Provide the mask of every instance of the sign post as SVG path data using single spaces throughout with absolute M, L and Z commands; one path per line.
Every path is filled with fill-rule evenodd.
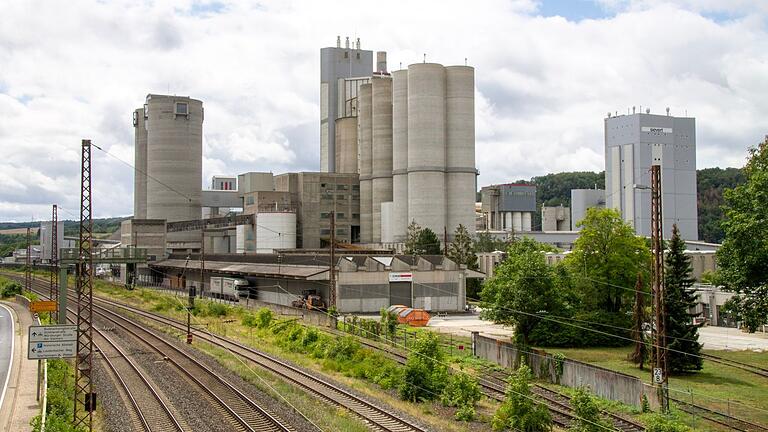
M 32 360 L 66 358 L 75 358 L 77 349 L 77 326 L 73 325 L 54 325 L 50 326 L 30 326 L 28 336 L 28 359 Z

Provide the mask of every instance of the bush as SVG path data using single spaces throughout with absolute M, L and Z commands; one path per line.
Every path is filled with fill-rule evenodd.
M 220 317 L 227 316 L 231 312 L 231 308 L 227 305 L 221 303 L 209 302 L 207 305 L 207 315 L 215 317 Z
M 530 391 L 529 382 L 532 378 L 531 370 L 526 365 L 522 365 L 517 371 L 510 375 L 505 399 L 494 415 L 491 424 L 493 431 L 501 431 L 509 429 L 530 432 L 548 431 L 552 429 L 552 422 L 550 414 L 546 406 L 535 401 Z
M 581 387 L 576 390 L 574 395 L 571 400 L 571 405 L 577 418 L 571 428 L 572 431 L 581 432 L 600 432 L 612 429 L 611 425 L 602 419 L 600 414 L 600 410 L 591 394 L 587 388 Z
M 256 313 L 256 324 L 258 328 L 263 329 L 269 327 L 274 319 L 274 314 L 271 309 L 265 307 L 261 307 Z
M 654 414 L 649 416 L 646 422 L 646 430 L 649 432 L 687 432 L 693 429 L 671 417 L 660 414 Z
M 0 287 L 0 297 L 9 297 L 14 296 L 18 294 L 21 294 L 22 290 L 22 286 L 18 282 L 10 281 Z
M 474 406 L 480 399 L 482 395 L 476 378 L 464 372 L 459 372 L 450 377 L 447 384 L 443 390 L 441 397 L 441 401 L 445 406 L 456 407 L 460 407 L 464 405 L 470 405 Z
M 529 334 L 529 343 L 536 346 L 547 347 L 617 347 L 631 344 L 631 333 L 627 330 L 620 330 L 615 327 L 631 329 L 631 317 L 622 313 L 612 313 L 601 311 L 574 314 L 574 320 L 556 318 L 540 320 Z M 588 324 L 584 321 L 607 325 Z M 574 325 L 561 324 L 568 322 Z
M 462 405 L 455 414 L 455 419 L 459 421 L 464 421 L 468 422 L 473 420 L 476 414 L 475 409 L 473 405 Z
M 422 401 L 431 400 L 440 397 L 448 377 L 447 368 L 443 362 L 443 354 L 439 344 L 439 339 L 437 335 L 431 332 L 425 332 L 420 335 L 413 344 L 412 351 L 406 363 L 402 381 L 399 387 L 399 394 L 402 399 L 412 401 Z

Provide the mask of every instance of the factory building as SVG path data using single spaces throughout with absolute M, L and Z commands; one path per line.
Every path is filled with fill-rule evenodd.
M 547 232 L 548 231 L 569 231 L 571 228 L 570 213 L 570 208 L 562 206 L 542 206 L 542 212 L 541 216 L 542 224 L 541 231 Z
M 357 90 L 361 83 L 351 78 L 360 78 L 364 81 L 373 74 L 373 51 L 361 50 L 359 37 L 351 47 L 349 37 L 346 38 L 345 47 L 341 47 L 341 37 L 337 37 L 336 47 L 322 48 L 320 54 L 321 59 L 320 108 L 320 136 L 321 172 L 340 172 L 336 166 L 337 151 L 336 142 L 337 133 L 336 129 L 337 119 L 356 116 L 356 104 Z M 345 152 L 338 155 L 357 155 L 356 149 L 350 150 L 352 141 L 348 140 L 351 132 L 349 125 L 342 132 L 342 140 L 346 147 Z M 345 170 L 349 169 L 349 164 L 339 167 Z M 350 123 L 355 121 L 349 120 L 341 123 Z M 357 173 L 357 170 L 351 172 Z
M 455 263 L 443 256 L 423 255 L 413 256 L 378 254 L 351 253 L 335 258 L 337 310 L 342 313 L 377 313 L 382 309 L 394 304 L 400 304 L 436 312 L 462 312 L 466 303 L 466 279 L 485 276 Z M 254 255 L 205 255 L 205 287 L 210 287 L 210 278 L 222 276 L 244 278 L 256 292 L 259 301 L 289 306 L 307 290 L 318 294 L 326 305 L 330 303 L 329 288 L 330 257 L 326 254 L 284 253 Z M 200 286 L 200 266 L 199 255 L 193 253 L 187 261 L 187 254 L 171 254 L 168 259 L 151 264 L 158 281 L 169 287 L 173 279 L 182 280 L 182 284 Z
M 651 223 L 650 210 L 651 194 L 650 189 L 650 165 L 661 165 L 663 231 L 665 238 L 671 237 L 673 223 L 678 225 L 682 239 L 693 240 L 698 239 L 697 214 L 696 154 L 695 119 L 676 117 L 669 115 L 653 115 L 648 109 L 645 113 L 635 113 L 630 115 L 608 116 L 604 121 L 605 132 L 606 190 L 606 206 L 620 211 L 625 221 L 633 227 L 638 235 L 649 236 Z
M 571 189 L 571 231 L 579 231 L 578 223 L 583 220 L 586 215 L 587 209 L 592 208 L 605 208 L 605 190 L 596 188 L 594 189 Z
M 335 212 L 335 242 L 340 243 L 360 243 L 361 218 L 360 220 L 361 192 L 358 174 L 346 173 L 300 172 L 277 175 L 274 179 L 276 191 L 289 193 L 291 202 L 296 212 L 296 245 L 301 248 L 312 249 L 330 246 L 331 234 L 331 212 Z
M 481 210 L 485 220 L 485 229 L 491 231 L 524 232 L 532 231 L 532 222 L 533 214 L 537 211 L 536 196 L 536 186 L 532 185 L 510 183 L 486 186 L 481 189 Z

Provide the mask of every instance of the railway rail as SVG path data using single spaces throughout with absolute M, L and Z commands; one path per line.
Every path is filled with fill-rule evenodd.
M 570 397 L 555 391 L 539 385 L 533 385 L 530 391 L 547 406 L 554 422 L 563 427 L 569 427 L 576 418 L 570 405 Z M 485 375 L 479 378 L 478 383 L 486 396 L 499 402 L 504 401 L 507 381 L 509 374 L 498 371 L 487 370 Z M 636 432 L 646 430 L 641 424 L 632 421 L 608 412 L 603 412 L 612 423 L 615 429 L 624 432 Z M 359 342 L 365 346 L 384 353 L 390 358 L 403 365 L 407 361 L 407 357 L 396 350 L 386 347 L 364 338 L 358 338 Z M 332 332 L 339 335 L 345 335 L 346 333 L 338 331 Z
M 246 432 L 293 432 L 293 428 L 282 420 L 265 410 L 238 389 L 187 353 L 142 326 L 138 325 L 108 309 L 94 305 L 94 314 L 99 316 L 119 327 L 126 333 L 159 354 L 166 361 L 173 365 L 217 407 L 222 415 L 229 420 L 235 430 Z M 177 420 L 164 421 L 163 409 L 172 416 L 167 404 L 163 403 L 162 409 L 146 405 L 147 397 L 139 398 L 132 396 L 132 391 L 127 388 L 129 399 L 134 407 L 134 415 L 139 417 L 140 424 L 148 431 L 184 430 Z M 111 343 L 113 348 L 121 352 L 123 358 L 133 366 L 136 373 L 145 386 L 132 386 L 131 389 L 146 389 L 151 387 L 147 379 L 118 346 L 108 339 L 94 326 L 95 331 Z M 39 289 L 38 294 L 46 295 L 47 283 L 33 279 L 33 285 Z M 153 387 L 150 391 L 160 399 Z M 74 297 L 69 297 L 73 304 L 77 301 Z M 121 384 L 127 384 L 124 379 L 120 379 Z M 73 309 L 69 308 L 69 313 L 76 313 Z M 109 362 L 108 356 L 101 356 Z
M 262 368 L 327 401 L 337 406 L 345 408 L 360 418 L 373 430 L 385 432 L 426 432 L 427 430 L 416 424 L 399 416 L 333 384 L 273 356 L 227 338 L 207 333 L 196 329 L 192 329 L 194 337 L 226 350 L 240 357 L 256 364 Z M 104 305 L 130 313 L 179 331 L 186 332 L 186 324 L 179 321 L 106 299 L 94 297 L 94 313 L 99 314 L 117 313 L 103 306 Z M 47 282 L 35 281 L 42 286 L 47 290 Z M 135 324 L 117 314 L 122 319 Z M 41 290 L 40 295 L 46 295 Z
M 700 417 L 709 421 L 729 428 L 732 430 L 743 432 L 751 432 L 768 431 L 767 427 L 753 423 L 749 421 L 733 417 L 727 414 L 701 406 L 692 404 L 676 398 L 669 398 L 674 401 L 681 410 L 692 415 Z
M 720 364 L 740 369 L 765 378 L 768 378 L 768 369 L 745 363 L 709 354 L 701 354 L 702 356 L 711 361 Z

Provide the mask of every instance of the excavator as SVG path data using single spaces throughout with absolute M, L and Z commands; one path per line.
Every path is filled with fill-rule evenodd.
M 291 305 L 296 308 L 305 308 L 309 310 L 319 310 L 324 311 L 326 308 L 325 304 L 319 294 L 318 295 L 316 290 L 304 290 L 302 293 L 302 298 L 294 300 Z

